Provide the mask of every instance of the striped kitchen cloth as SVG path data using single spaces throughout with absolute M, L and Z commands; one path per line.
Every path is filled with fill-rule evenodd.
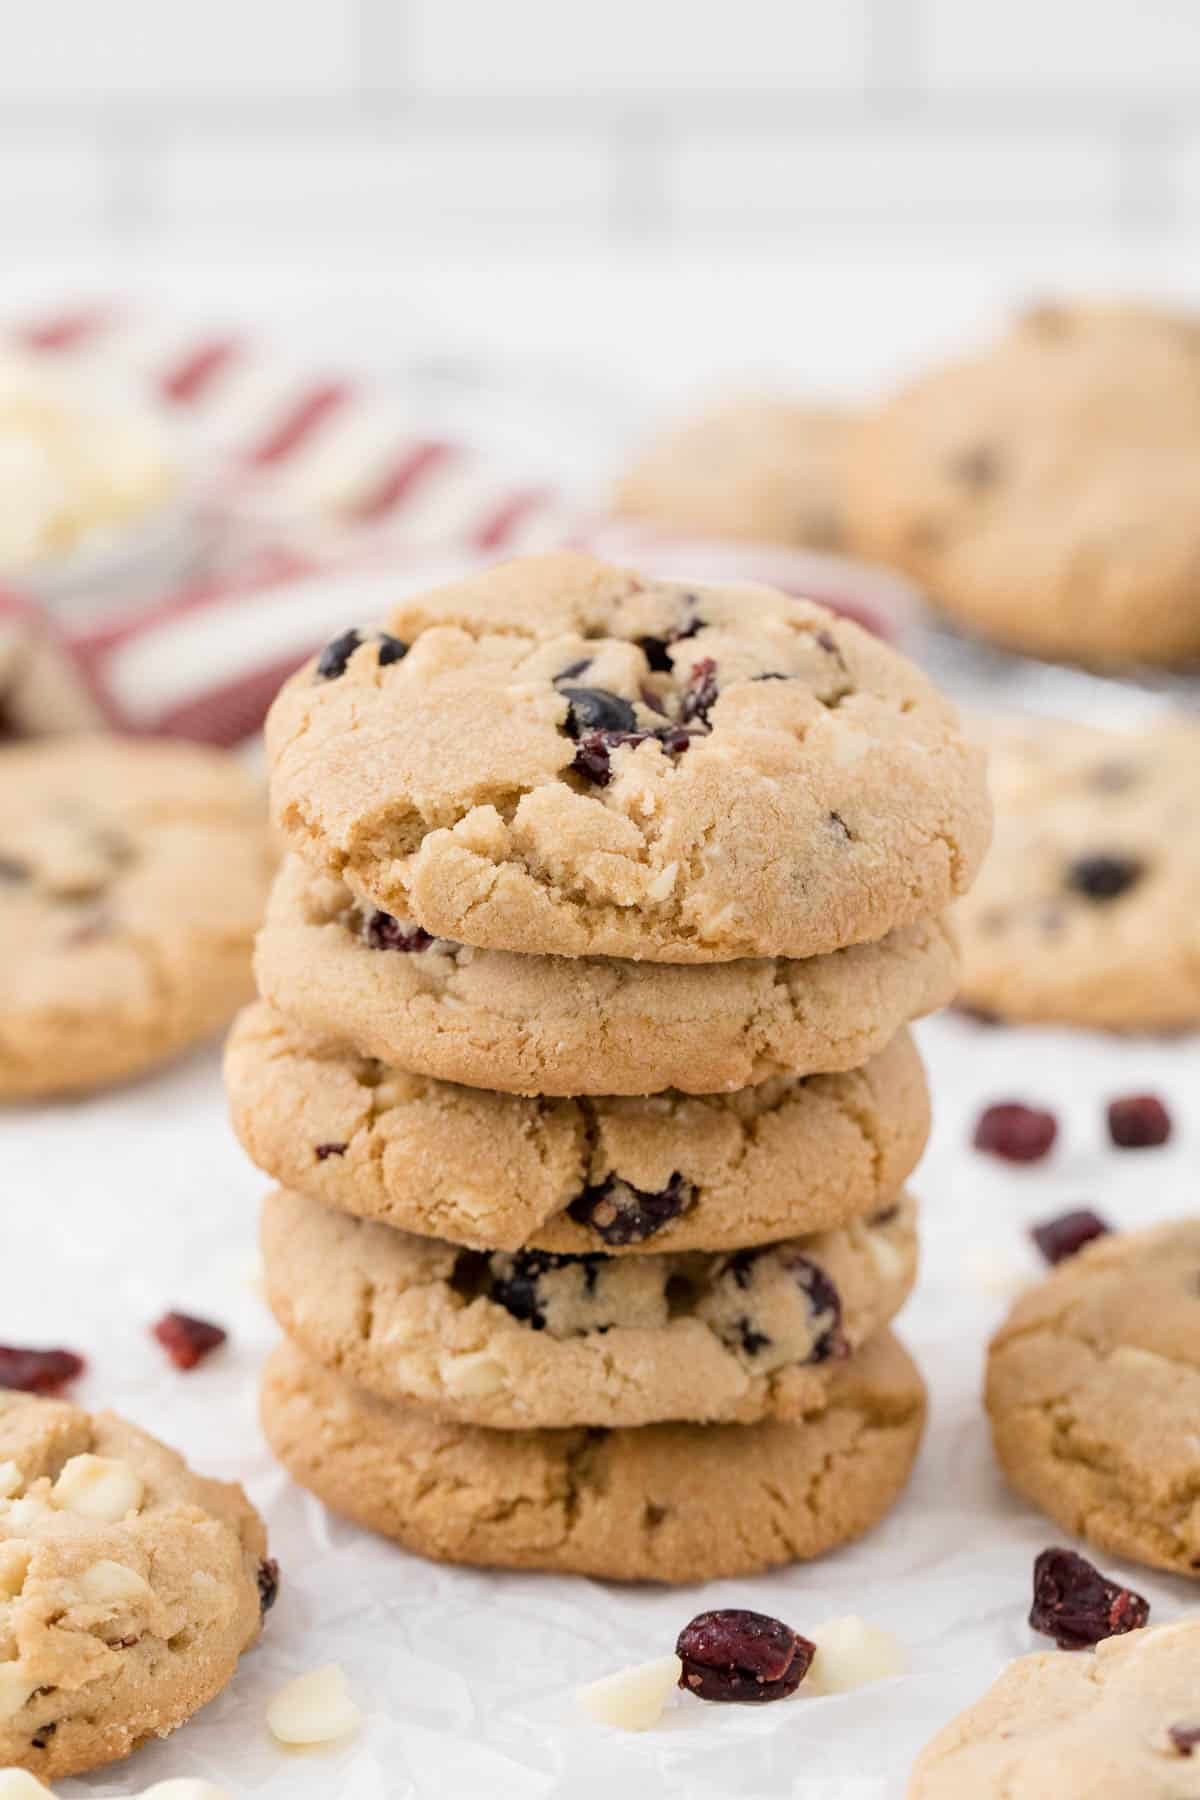
M 456 578 L 501 557 L 568 545 L 635 562 L 650 573 L 693 579 L 760 579 L 827 602 L 889 636 L 904 635 L 912 597 L 894 577 L 828 555 L 691 540 L 582 512 L 549 481 L 529 480 L 473 446 L 414 428 L 396 399 L 359 381 L 306 370 L 245 337 L 194 329 L 128 308 L 92 306 L 46 315 L 9 332 L 25 352 L 89 383 L 130 393 L 159 420 L 196 476 L 194 495 L 168 535 L 124 561 L 115 552 L 71 593 L 0 592 L 0 727 L 15 733 L 72 730 L 98 725 L 235 746 L 253 737 L 280 682 L 319 645 L 349 624 L 381 618 L 400 596 Z

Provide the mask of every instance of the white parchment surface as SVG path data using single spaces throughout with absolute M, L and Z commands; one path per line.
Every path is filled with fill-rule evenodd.
M 245 1659 L 230 1689 L 190 1725 L 116 1769 L 59 1786 L 64 1800 L 131 1794 L 172 1775 L 202 1775 L 255 1800 L 635 1800 L 656 1795 L 691 1800 L 875 1800 L 901 1796 L 912 1759 L 928 1735 L 985 1688 L 1007 1658 L 1041 1646 L 1026 1626 L 1033 1555 L 1062 1534 L 1007 1493 L 993 1464 L 978 1398 L 984 1342 L 1007 1304 L 992 1289 L 1037 1274 L 1024 1227 L 1071 1205 L 1091 1204 L 1127 1228 L 1197 1207 L 1200 1165 L 1200 1040 L 1153 1043 L 990 1028 L 948 1015 L 919 1027 L 935 1093 L 936 1136 L 914 1186 L 923 1198 L 924 1270 L 900 1327 L 932 1385 L 932 1420 L 915 1479 L 900 1508 L 867 1541 L 812 1566 L 681 1591 L 606 1586 L 579 1579 L 459 1571 L 430 1565 L 333 1518 L 274 1468 L 255 1423 L 255 1376 L 275 1332 L 255 1287 L 255 1212 L 266 1183 L 240 1154 L 227 1124 L 214 1053 L 102 1098 L 0 1113 L 4 1222 L 0 1341 L 74 1347 L 90 1359 L 79 1400 L 114 1407 L 182 1449 L 203 1472 L 242 1480 L 267 1517 L 284 1584 L 260 1648 Z M 575 1685 L 671 1650 L 677 1630 L 697 1609 L 734 1604 L 770 1611 L 803 1632 L 827 1617 L 855 1611 L 893 1631 L 911 1651 L 911 1675 L 846 1697 L 792 1700 L 758 1709 L 707 1706 L 681 1696 L 656 1730 L 634 1737 L 588 1723 L 575 1710 Z M 360 1735 L 344 1745 L 302 1754 L 282 1752 L 265 1732 L 266 1701 L 291 1676 L 331 1661 L 342 1665 L 367 1717 Z M 1053 1107 L 1063 1122 L 1058 1148 L 1045 1165 L 1017 1169 L 972 1152 L 969 1129 L 981 1104 L 1015 1096 Z M 1159 1151 L 1117 1152 L 1106 1145 L 1102 1103 L 1116 1093 L 1157 1090 L 1176 1113 L 1175 1142 Z M 232 1343 L 191 1374 L 175 1372 L 146 1329 L 168 1306 L 198 1312 L 228 1326 Z M 1200 1590 L 1105 1560 L 1147 1594 L 1159 1620 L 1200 1605 Z

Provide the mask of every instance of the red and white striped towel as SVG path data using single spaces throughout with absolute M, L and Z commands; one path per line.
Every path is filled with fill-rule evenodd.
M 903 626 L 908 596 L 899 582 L 836 558 L 687 540 L 578 514 L 551 483 L 522 480 L 470 445 L 423 432 L 404 419 L 398 403 L 354 380 L 302 369 L 237 334 L 197 331 L 126 308 L 92 306 L 38 319 L 11 333 L 25 350 L 58 368 L 130 390 L 176 437 L 185 465 L 202 472 L 188 516 L 157 573 L 153 557 L 101 605 L 38 604 L 27 594 L 0 592 L 0 704 L 7 727 L 20 731 L 61 730 L 96 724 L 233 745 L 253 736 L 280 681 L 320 644 L 348 624 L 381 618 L 400 595 L 449 580 L 494 559 L 567 544 L 633 560 L 653 572 L 694 578 L 761 579 L 826 601 L 889 633 Z

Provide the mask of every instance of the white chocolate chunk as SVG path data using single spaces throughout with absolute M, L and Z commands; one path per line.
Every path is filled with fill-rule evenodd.
M 332 1741 L 358 1729 L 363 1714 L 349 1693 L 343 1671 L 335 1665 L 329 1665 L 292 1681 L 277 1694 L 268 1707 L 267 1720 L 270 1731 L 282 1743 L 289 1745 L 306 1745 Z
M 111 1605 L 142 1600 L 152 1596 L 152 1589 L 140 1574 L 124 1565 L 105 1558 L 83 1572 L 77 1583 L 79 1591 L 86 1600 L 94 1604 Z
M 25 1531 L 34 1527 L 51 1513 L 51 1509 L 44 1500 L 35 1495 L 26 1495 L 10 1501 L 0 1501 L 0 1517 L 11 1531 Z
M 0 1768 L 0 1800 L 45 1800 L 50 1792 L 26 1770 L 14 1767 Z
M 0 1663 L 0 1722 L 14 1717 L 28 1701 L 37 1684 L 27 1678 L 25 1666 L 19 1662 Z
M 800 1691 L 811 1696 L 838 1694 L 906 1673 L 910 1665 L 908 1654 L 893 1635 L 855 1615 L 850 1615 L 828 1621 L 814 1629 L 810 1635 L 816 1646 L 816 1652 Z
M 52 1497 L 59 1507 L 83 1517 L 107 1523 L 117 1523 L 139 1508 L 145 1490 L 141 1479 L 129 1465 L 119 1460 L 83 1454 L 72 1458 L 66 1463 L 52 1490 Z
M 504 1375 L 500 1364 L 485 1351 L 465 1353 L 445 1360 L 439 1368 L 447 1392 L 459 1396 L 479 1396 L 497 1392 L 503 1385 Z
M 643 1731 L 654 1725 L 660 1718 L 671 1690 L 677 1687 L 682 1670 L 681 1662 L 675 1654 L 647 1663 L 630 1667 L 579 1689 L 576 1696 L 579 1706 L 593 1721 L 629 1731 Z
M 23 1476 L 18 1465 L 12 1460 L 0 1461 L 0 1499 L 9 1499 L 17 1495 L 24 1484 Z
M 230 1800 L 227 1791 L 208 1781 L 194 1778 L 174 1778 L 155 1784 L 140 1796 L 140 1800 Z M 0 1791 L 0 1800 L 4 1799 Z

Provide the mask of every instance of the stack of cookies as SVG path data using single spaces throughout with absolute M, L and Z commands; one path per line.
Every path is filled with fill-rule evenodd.
M 963 740 L 953 711 L 897 653 L 817 606 L 754 587 L 688 589 L 566 554 L 524 561 L 399 606 L 383 631 L 347 631 L 283 689 L 267 726 L 275 817 L 292 853 L 279 875 L 258 950 L 259 1003 L 239 1020 L 227 1057 L 235 1123 L 251 1156 L 283 1185 L 266 1203 L 263 1230 L 268 1296 L 288 1338 L 265 1375 L 264 1428 L 291 1473 L 337 1510 L 437 1559 L 677 1581 L 744 1573 L 827 1550 L 872 1526 L 901 1492 L 921 1435 L 925 1389 L 889 1326 L 915 1276 L 915 1206 L 902 1187 L 925 1145 L 929 1097 L 906 1023 L 948 1000 L 956 984 L 956 952 L 940 915 L 973 878 L 989 834 L 982 757 Z

